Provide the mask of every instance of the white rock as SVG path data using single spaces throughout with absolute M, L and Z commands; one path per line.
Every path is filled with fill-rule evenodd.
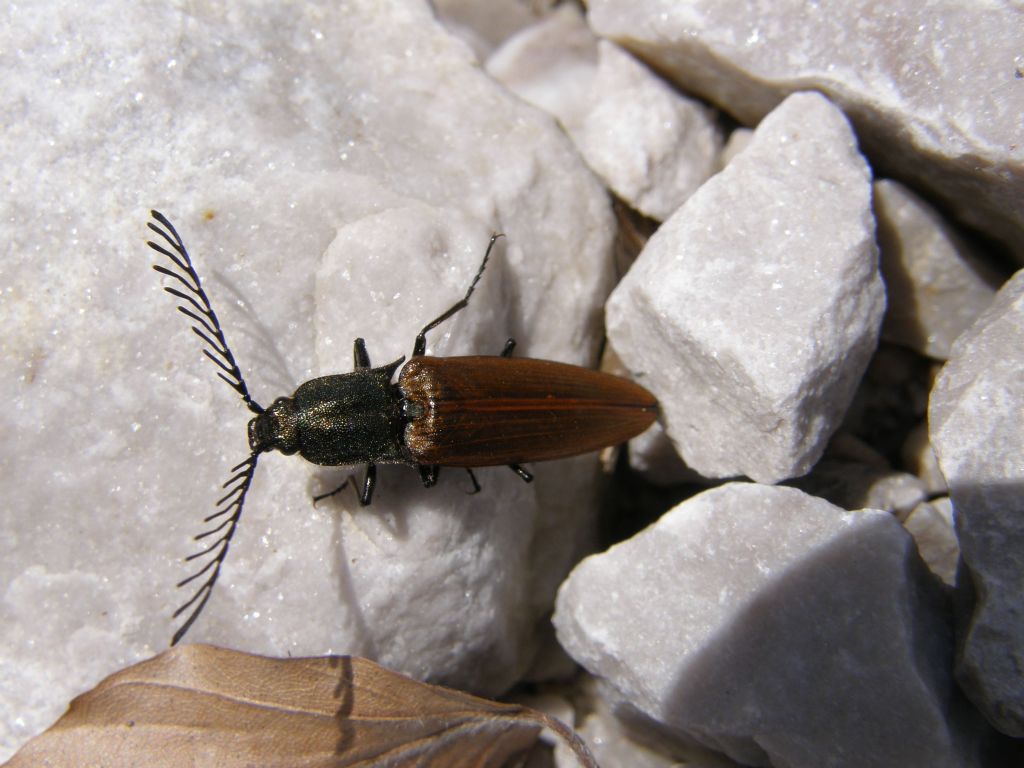
M 590 166 L 619 197 L 644 214 L 659 221 L 668 217 L 716 170 L 722 139 L 713 111 L 693 100 L 683 97 L 617 45 L 594 39 L 576 6 L 566 5 L 541 23 L 512 39 L 488 61 L 488 71 L 524 98 L 558 117 Z
M 730 134 L 724 146 L 721 154 L 719 158 L 719 165 L 720 169 L 725 167 L 748 146 L 754 134 L 754 130 L 747 128 L 739 127 Z
M 592 85 L 597 72 L 598 54 L 598 40 L 586 24 L 578 8 L 570 4 L 563 4 L 544 19 L 508 39 L 486 62 L 487 71 L 523 99 L 556 117 L 564 126 L 577 125 L 583 118 L 594 95 Z
M 4 246 L 0 393 L 4 398 L 0 580 L 0 757 L 57 717 L 72 696 L 121 666 L 165 648 L 174 627 L 169 612 L 186 597 L 172 586 L 189 572 L 182 563 L 232 466 L 247 455 L 245 408 L 218 378 L 149 266 L 156 256 L 145 246 L 147 209 L 158 206 L 179 224 L 255 396 L 263 404 L 315 375 L 352 370 L 352 339 L 363 335 L 376 364 L 409 354 L 417 329 L 464 291 L 493 228 L 506 234 L 469 308 L 429 336 L 432 351 L 496 353 L 514 335 L 521 354 L 591 365 L 597 358 L 603 301 L 610 287 L 613 220 L 604 190 L 557 127 L 481 73 L 469 49 L 446 33 L 423 2 L 261 6 L 258 14 L 217 6 L 147 5 L 110 0 L 87 5 L 47 2 L 11 6 L 0 35 L 2 60 L 5 181 L 0 233 Z M 374 656 L 413 674 L 496 694 L 531 664 L 536 624 L 548 613 L 557 585 L 589 538 L 594 457 L 536 468 L 537 482 L 528 487 L 505 468 L 479 471 L 483 493 L 469 498 L 466 473 L 448 470 L 430 491 L 408 467 L 382 468 L 373 507 L 360 511 L 349 493 L 313 508 L 309 498 L 341 477 L 276 454 L 263 458 L 217 591 L 189 638 L 276 656 L 348 652 Z
M 953 343 L 991 302 L 998 284 L 992 271 L 984 266 L 976 253 L 940 216 L 937 211 L 903 185 L 891 180 L 881 180 L 874 184 L 874 207 L 877 226 L 881 268 L 887 291 L 887 311 L 882 330 L 882 337 L 936 359 L 947 360 Z
M 819 94 L 802 94 L 790 98 L 760 125 L 748 148 L 702 188 L 656 232 L 609 301 L 606 311 L 609 338 L 623 362 L 660 399 L 664 426 L 688 466 L 709 477 L 745 475 L 764 483 L 803 475 L 820 456 L 831 433 L 837 428 L 876 343 L 884 302 L 873 235 L 868 172 L 844 117 Z
M 1022 35 L 1024 17 L 1018 4 L 1004 2 L 982 3 L 956 1 L 926 4 L 911 0 L 879 5 L 868 0 L 810 5 L 800 2 L 753 4 L 737 0 L 694 0 L 682 4 L 651 0 L 593 0 L 588 3 L 590 24 L 597 34 L 621 43 L 686 90 L 714 103 L 749 125 L 755 124 L 794 91 L 816 90 L 825 94 L 852 119 L 861 145 L 874 167 L 941 198 L 963 220 L 1000 236 L 1024 261 L 1024 145 L 1021 141 L 1021 119 L 1024 109 Z
M 658 424 L 629 442 L 629 454 L 630 466 L 651 482 L 658 485 L 669 485 L 694 482 L 699 483 L 706 482 L 698 473 L 686 466 L 663 429 Z
M 1024 273 L 1022 269 L 998 292 L 993 304 L 957 342 L 933 389 L 929 411 L 930 437 L 952 497 L 962 558 L 978 598 L 958 654 L 958 679 L 970 697 L 995 726 L 1011 736 L 1024 737 L 1024 614 L 1021 610 L 1021 587 L 1024 582 L 1024 351 Z
M 930 569 L 946 583 L 951 586 L 955 583 L 959 553 L 959 547 L 954 528 L 952 501 L 947 497 L 943 497 L 919 504 L 907 517 L 903 524 L 914 538 L 920 555 Z
M 584 740 L 598 764 L 604 768 L 721 768 L 733 768 L 734 764 L 719 753 L 710 751 L 697 745 L 681 745 L 677 739 L 666 738 L 658 730 L 658 725 L 621 702 L 615 692 L 586 675 L 580 675 L 577 679 L 583 682 L 575 686 L 574 699 L 582 702 L 577 708 L 582 711 L 574 726 L 576 733 Z M 554 761 L 557 768 L 579 768 L 579 762 L 572 750 L 561 740 L 554 744 Z M 625 720 L 617 715 L 619 709 L 627 709 Z
M 579 564 L 559 592 L 554 620 L 559 638 L 570 653 L 592 673 L 605 678 L 639 710 L 683 735 L 725 752 L 742 764 L 800 766 L 960 766 L 966 764 L 956 724 L 946 721 L 955 689 L 951 676 L 952 642 L 941 588 L 917 557 L 912 540 L 890 514 L 877 511 L 846 512 L 792 488 L 730 483 L 687 500 L 637 536 Z
M 467 42 L 482 61 L 509 37 L 525 27 L 535 24 L 541 16 L 549 11 L 544 2 L 525 3 L 520 0 L 490 0 L 486 3 L 481 3 L 477 0 L 430 0 L 439 19 L 455 34 Z

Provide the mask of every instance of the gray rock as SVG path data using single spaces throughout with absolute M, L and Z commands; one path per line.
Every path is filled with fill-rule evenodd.
M 898 182 L 883 180 L 874 184 L 874 202 L 882 271 L 887 293 L 887 311 L 882 330 L 883 339 L 901 344 L 930 357 L 941 360 L 947 359 L 953 343 L 991 302 L 999 282 L 992 270 L 984 265 L 976 252 L 923 200 Z
M 752 4 L 733 0 L 694 0 L 684 3 L 667 3 L 662 0 L 591 0 L 588 19 L 596 33 L 624 45 L 690 93 L 703 97 L 752 126 L 794 91 L 816 90 L 825 94 L 851 118 L 862 146 L 877 170 L 937 196 L 963 220 L 1004 239 L 1024 263 L 1024 145 L 1021 141 L 1021 116 L 1024 112 L 1022 37 L 1024 11 L 1017 2 L 923 4 L 914 0 L 881 4 L 861 0 L 837 4 L 775 3 Z
M 977 600 L 959 648 L 957 676 L 968 695 L 997 728 L 1012 736 L 1024 736 L 1024 608 L 1020 599 L 1024 579 L 1024 359 L 1024 269 L 999 291 L 992 305 L 955 344 L 949 362 L 943 368 L 934 387 L 929 408 L 930 437 L 952 497 L 961 555 Z
M 875 248 L 868 172 L 844 117 L 821 95 L 801 94 L 790 98 L 760 125 L 747 149 L 705 185 L 654 234 L 607 304 L 608 337 L 625 365 L 660 398 L 664 427 L 687 465 L 709 478 L 745 475 L 765 483 L 802 475 L 815 463 L 841 419 L 875 346 L 885 304 Z
M 944 495 L 948 493 L 948 487 L 939 467 L 937 458 L 929 440 L 928 427 L 927 421 L 922 421 L 910 430 L 900 450 L 900 459 L 903 466 L 922 480 L 928 494 L 934 496 Z
M 744 484 L 728 484 L 687 500 L 637 536 L 579 564 L 559 592 L 554 620 L 560 641 L 585 668 L 606 680 L 640 711 L 682 735 L 724 752 L 744 765 L 829 766 L 960 766 L 973 764 L 957 719 L 949 719 L 956 693 L 952 677 L 952 640 L 944 592 L 919 559 L 912 540 L 891 515 L 878 511 L 847 512 L 795 489 Z
M 923 502 L 913 509 L 903 522 L 904 526 L 913 537 L 921 556 L 932 572 L 950 586 L 955 585 L 959 554 L 959 547 L 954 528 L 952 502 L 947 496 L 927 502 Z

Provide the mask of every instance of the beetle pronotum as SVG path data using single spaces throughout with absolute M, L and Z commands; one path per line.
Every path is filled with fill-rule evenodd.
M 182 302 L 177 309 L 193 321 L 192 330 L 205 342 L 204 354 L 218 366 L 218 373 L 239 395 L 255 416 L 248 422 L 249 457 L 233 468 L 217 510 L 203 521 L 214 526 L 195 537 L 198 542 L 214 537 L 213 543 L 185 560 L 210 559 L 197 571 L 176 585 L 180 588 L 207 576 L 189 600 L 175 611 L 174 618 L 189 613 L 172 638 L 172 646 L 184 636 L 208 602 L 239 521 L 260 453 L 275 450 L 326 466 L 367 465 L 358 502 L 367 506 L 372 500 L 378 464 L 403 464 L 418 468 L 425 488 L 436 484 L 440 465 L 467 469 L 476 492 L 481 490 L 470 468 L 507 465 L 527 482 L 533 478 L 520 464 L 569 457 L 623 442 L 647 428 L 657 417 L 657 400 L 644 388 L 624 378 L 558 362 L 510 357 L 516 343 L 509 338 L 500 356 L 426 357 L 426 334 L 467 306 L 499 235 L 492 235 L 482 262 L 463 298 L 422 328 L 415 338 L 411 359 L 403 366 L 404 358 L 373 368 L 363 338 L 354 340 L 354 372 L 314 378 L 300 385 L 290 397 L 278 397 L 266 410 L 253 400 L 181 237 L 166 217 L 154 210 L 148 226 L 162 242 L 147 241 L 148 246 L 169 259 L 173 266 L 153 265 L 154 269 L 174 281 L 163 289 Z M 315 497 L 314 501 L 339 493 L 353 479 L 352 475 L 334 491 Z

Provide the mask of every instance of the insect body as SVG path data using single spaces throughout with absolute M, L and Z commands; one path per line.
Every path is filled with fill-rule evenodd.
M 528 482 L 533 479 L 520 463 L 557 459 L 585 453 L 624 441 L 646 429 L 657 417 L 657 401 L 645 388 L 623 378 L 557 362 L 511 358 L 515 344 L 510 338 L 500 356 L 426 357 L 426 333 L 466 307 L 499 235 L 492 236 L 482 263 L 464 298 L 425 326 L 417 335 L 409 363 L 404 358 L 373 368 L 363 339 L 354 340 L 354 372 L 320 377 L 303 383 L 290 397 L 279 397 L 266 410 L 252 399 L 226 342 L 223 331 L 178 233 L 163 215 L 153 210 L 149 227 L 163 242 L 148 241 L 148 246 L 170 259 L 174 268 L 156 264 L 153 269 L 177 281 L 164 289 L 183 302 L 177 308 L 194 322 L 193 330 L 208 346 L 203 351 L 219 368 L 218 374 L 238 393 L 254 415 L 247 426 L 251 455 L 233 469 L 218 510 L 204 521 L 215 526 L 195 537 L 213 542 L 187 560 L 209 559 L 178 587 L 206 578 L 189 600 L 173 616 L 190 613 L 171 641 L 176 644 L 198 617 L 211 595 L 240 517 L 260 453 L 275 450 L 325 466 L 367 465 L 358 499 L 363 506 L 371 503 L 378 464 L 405 464 L 419 469 L 424 486 L 435 485 L 440 465 L 465 468 L 478 492 L 472 467 L 507 465 Z M 336 494 L 353 480 L 352 476 L 336 489 L 313 500 Z

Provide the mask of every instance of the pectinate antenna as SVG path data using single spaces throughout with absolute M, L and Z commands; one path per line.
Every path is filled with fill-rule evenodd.
M 246 460 L 232 468 L 233 476 L 222 486 L 228 492 L 217 501 L 218 511 L 205 518 L 204 523 L 213 526 L 193 538 L 197 543 L 214 536 L 218 537 L 199 551 L 185 558 L 186 562 L 199 561 L 201 568 L 175 586 L 180 588 L 197 581 L 205 575 L 205 579 L 191 597 L 174 612 L 173 619 L 188 612 L 188 617 L 174 634 L 171 643 L 172 647 L 179 642 L 199 616 L 211 596 L 241 515 L 246 495 L 250 487 L 257 464 L 258 454 L 253 452 Z
M 164 290 L 184 303 L 176 308 L 196 323 L 192 327 L 193 332 L 205 342 L 206 346 L 202 351 L 218 368 L 218 376 L 237 392 L 250 410 L 257 415 L 263 413 L 263 408 L 252 399 L 240 370 L 227 343 L 218 318 L 210 303 L 182 240 L 169 220 L 158 211 L 152 209 L 151 214 L 157 223 L 148 222 L 148 228 L 161 237 L 172 250 L 157 242 L 147 241 L 149 247 L 168 258 L 174 265 L 174 269 L 158 264 L 153 265 L 154 270 L 177 281 L 187 290 L 185 292 L 174 286 L 165 286 Z
M 153 265 L 154 270 L 176 281 L 175 285 L 165 286 L 164 290 L 183 303 L 176 308 L 193 322 L 192 330 L 205 344 L 203 352 L 218 368 L 217 375 L 236 391 L 248 408 L 257 415 L 265 411 L 250 395 L 241 372 L 228 345 L 222 328 L 181 238 L 169 220 L 154 209 L 151 214 L 155 222 L 148 222 L 148 228 L 158 236 L 162 242 L 146 241 L 149 247 L 170 260 L 171 266 Z M 187 618 L 174 634 L 171 643 L 172 647 L 180 641 L 204 609 L 213 591 L 242 513 L 244 502 L 256 469 L 258 454 L 253 452 L 246 460 L 232 468 L 233 475 L 222 487 L 228 492 L 216 503 L 218 510 L 203 520 L 212 527 L 195 537 L 195 541 L 200 542 L 216 537 L 202 549 L 186 558 L 186 562 L 198 561 L 199 569 L 176 586 L 180 588 L 201 580 L 201 584 L 187 601 L 173 613 L 174 619 L 187 613 Z

